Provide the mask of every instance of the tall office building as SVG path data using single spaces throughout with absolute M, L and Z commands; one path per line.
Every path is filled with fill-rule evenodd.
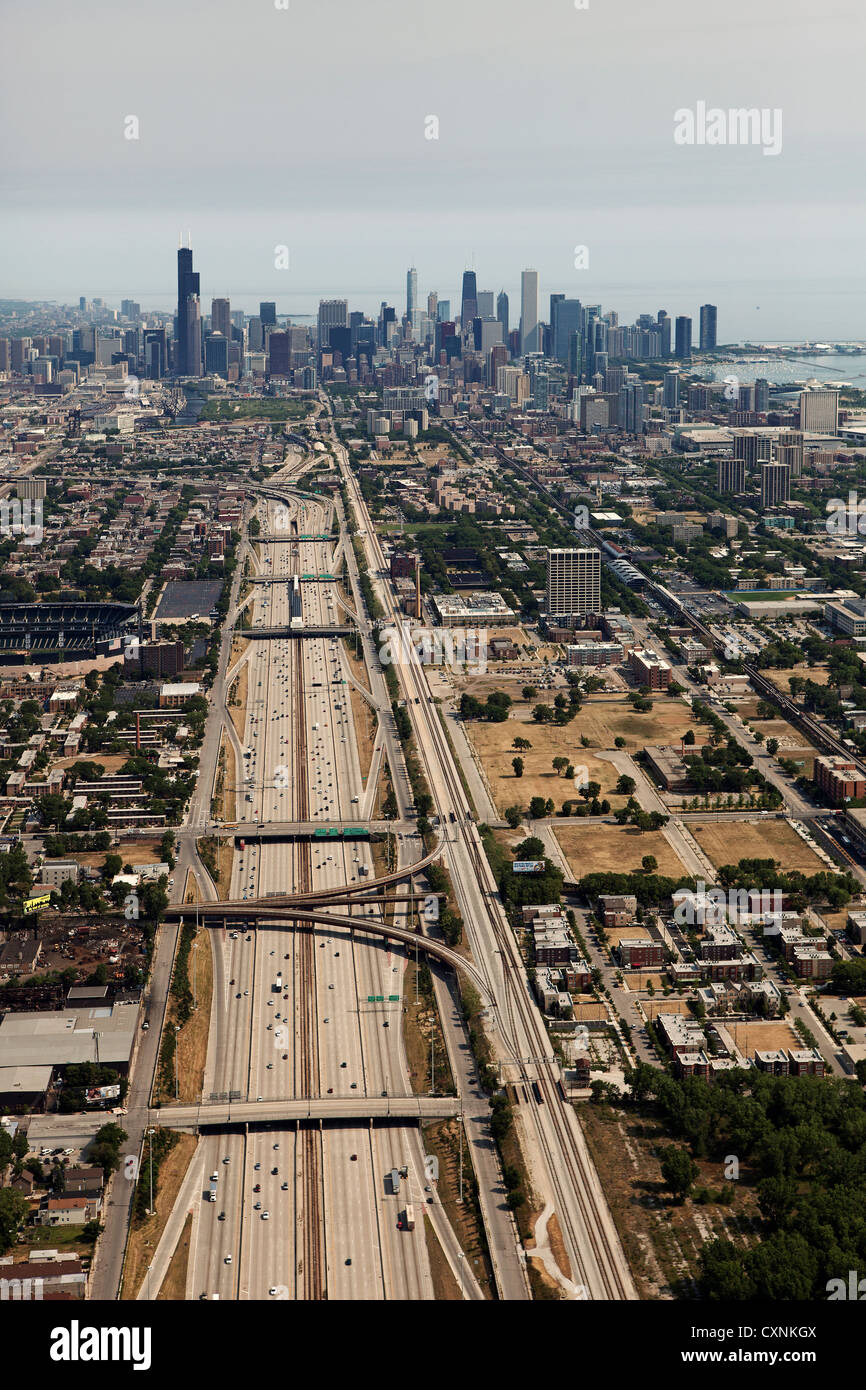
M 220 333 L 210 333 L 205 340 L 205 356 L 204 363 L 206 372 L 227 379 L 228 375 L 228 344 L 226 338 Z
M 232 337 L 232 330 L 230 306 L 230 301 L 226 298 L 213 298 L 211 308 L 211 331 L 222 334 L 230 343 Z
M 249 319 L 247 326 L 248 344 L 249 351 L 254 352 L 261 351 L 264 345 L 264 332 L 261 320 L 258 316 L 254 316 Z
M 680 402 L 680 380 L 678 372 L 674 371 L 665 372 L 663 387 L 663 407 L 670 409 L 676 409 Z
M 277 321 L 276 312 L 276 302 L 260 302 L 260 317 L 263 327 L 275 326 Z
M 478 291 L 477 296 L 477 317 L 484 319 L 492 319 L 496 317 L 494 307 L 494 300 L 495 296 L 493 291 Z
M 437 319 L 439 323 L 447 322 L 451 322 L 450 299 L 440 299 L 437 306 Z
M 407 270 L 406 315 L 410 322 L 414 324 L 414 316 L 418 306 L 418 282 L 417 269 L 412 267 Z
M 761 505 L 763 510 L 790 501 L 790 487 L 791 469 L 787 463 L 763 462 L 761 466 Z
M 435 323 L 438 318 L 438 293 L 435 291 L 429 291 L 427 299 L 427 316 Z
M 467 270 L 463 273 L 461 301 L 461 328 L 464 333 L 477 316 L 477 281 L 475 272 Z
M 692 319 L 687 316 L 678 316 L 675 321 L 675 350 L 674 355 L 679 359 L 687 359 L 691 357 L 692 349 Z
M 570 360 L 573 336 L 582 332 L 582 308 L 580 300 L 559 296 L 551 305 L 552 314 L 551 321 L 552 351 L 551 355 L 559 361 L 568 364 L 571 371 Z
M 193 271 L 193 253 L 190 247 L 179 247 L 177 255 L 178 292 L 175 325 L 175 370 L 177 375 L 198 376 L 201 371 L 201 318 L 199 298 L 200 292 L 200 275 Z
M 706 304 L 700 307 L 700 351 L 715 351 L 717 340 L 717 306 Z
M 270 377 L 288 377 L 290 370 L 290 349 L 291 340 L 288 332 L 274 331 L 268 335 L 268 373 Z
M 745 478 L 746 466 L 744 458 L 719 458 L 718 465 L 718 479 L 717 483 L 718 491 L 739 494 L 745 492 Z
M 348 327 L 348 305 L 345 299 L 320 300 L 318 314 L 318 340 L 320 349 L 330 346 L 330 328 L 335 327 Z M 393 317 L 395 311 L 391 310 Z
M 755 395 L 754 408 L 757 413 L 767 413 L 769 409 L 770 392 L 769 383 L 766 379 L 758 378 L 754 382 Z
M 496 307 L 496 315 L 503 327 L 503 341 L 507 343 L 509 331 L 509 297 L 505 291 L 501 290 L 497 296 Z
M 547 560 L 547 612 L 550 617 L 570 617 L 601 612 L 601 551 L 590 546 L 572 549 L 549 549 Z
M 540 351 L 538 308 L 538 272 L 528 268 L 521 273 L 521 311 L 520 330 L 521 350 L 523 354 Z
M 826 389 L 801 390 L 799 400 L 799 417 L 800 429 L 807 432 L 835 435 L 838 429 L 838 413 L 839 391 Z

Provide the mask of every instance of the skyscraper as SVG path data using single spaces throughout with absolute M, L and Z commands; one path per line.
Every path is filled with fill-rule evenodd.
M 410 267 L 407 272 L 406 315 L 411 324 L 414 322 L 414 315 L 418 306 L 417 296 L 418 292 L 418 280 L 416 268 Z
M 320 300 L 318 314 L 318 339 L 320 348 L 328 347 L 330 343 L 330 338 L 329 334 L 332 327 L 348 327 L 348 305 L 345 299 Z
M 552 356 L 561 362 L 568 364 L 572 338 L 575 333 L 580 334 L 582 329 L 582 308 L 580 300 L 551 296 L 551 311 Z
M 666 310 L 660 309 L 657 315 L 657 322 L 660 332 L 660 350 L 661 356 L 666 357 L 671 356 L 671 320 Z
M 482 319 L 492 319 L 495 317 L 494 308 L 494 291 L 478 291 L 477 296 L 477 316 Z
M 438 316 L 438 293 L 435 291 L 429 291 L 427 301 L 427 316 L 436 323 Z
M 475 272 L 467 270 L 463 272 L 461 303 L 461 327 L 464 333 L 477 315 L 477 285 Z
M 175 320 L 175 370 L 177 375 L 199 375 L 201 371 L 201 319 L 199 299 L 200 289 L 200 275 L 193 271 L 193 253 L 190 247 L 179 247 L 177 254 L 178 287 L 177 312 Z
M 276 306 L 275 302 L 260 302 L 260 317 L 263 327 L 271 326 L 275 326 L 277 321 L 276 314 Z
M 496 315 L 503 327 L 503 341 L 507 343 L 509 331 L 509 299 L 507 293 L 502 289 L 497 297 L 496 306 Z
M 769 402 L 770 396 L 769 383 L 766 379 L 758 378 L 754 382 L 755 394 L 754 408 L 757 413 L 766 413 L 769 409 Z
M 549 549 L 547 560 L 547 611 L 549 616 L 572 616 L 601 612 L 601 552 L 592 546 L 570 549 Z
M 232 337 L 232 331 L 230 307 L 230 301 L 226 298 L 213 298 L 211 308 L 211 331 L 222 334 L 230 343 Z
M 692 319 L 687 316 L 678 316 L 675 321 L 675 356 L 679 359 L 687 359 L 691 357 L 692 347 Z
M 706 304 L 700 307 L 700 351 L 715 351 L 717 340 L 717 306 Z
M 520 329 L 521 351 L 523 354 L 539 351 L 538 289 L 538 272 L 528 268 L 521 273 L 521 312 Z
M 451 322 L 450 299 L 440 299 L 437 306 L 437 318 L 440 323 Z

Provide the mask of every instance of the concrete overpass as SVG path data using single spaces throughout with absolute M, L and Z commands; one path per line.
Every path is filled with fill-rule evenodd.
M 350 626 L 269 627 L 261 626 L 245 628 L 236 625 L 233 630 L 236 635 L 254 640 L 265 639 L 295 639 L 351 636 L 355 634 L 356 629 Z
M 495 998 L 482 972 L 464 956 L 442 942 L 373 917 L 348 917 L 323 911 L 308 902 L 293 907 L 278 898 L 227 902 L 220 903 L 170 904 L 164 912 L 164 920 L 194 919 L 201 923 L 213 922 L 224 928 L 230 923 L 254 927 L 258 930 L 267 929 L 268 925 L 295 923 L 325 926 L 333 931 L 361 931 L 414 946 L 464 974 L 475 985 L 486 1004 L 495 1008 Z M 331 898 L 346 894 L 345 888 L 331 891 Z M 372 881 L 380 885 L 384 879 Z
M 200 833 L 225 834 L 229 832 L 236 838 L 243 838 L 247 840 L 279 840 L 312 838 L 319 831 L 341 831 L 360 828 L 373 834 L 385 834 L 393 830 L 415 831 L 410 822 L 357 819 L 351 820 L 332 821 L 274 822 L 257 823 L 213 822 L 203 829 L 199 828 Z M 340 843 L 349 843 L 348 838 Z M 245 790 L 243 786 L 234 790 Z M 358 837 L 360 843 L 364 837 Z M 327 837 L 320 835 L 320 840 Z
M 191 1130 L 263 1123 L 313 1122 L 406 1121 L 426 1122 L 430 1120 L 459 1116 L 463 1110 L 460 1097 L 445 1097 L 405 1095 L 399 1096 L 346 1098 L 342 1097 L 324 1097 L 280 1100 L 222 1101 L 167 1105 L 150 1111 L 147 1123 L 174 1129 Z

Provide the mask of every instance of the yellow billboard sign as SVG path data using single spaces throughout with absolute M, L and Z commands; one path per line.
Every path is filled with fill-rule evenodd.
M 23 901 L 22 905 L 22 909 L 25 914 L 33 912 L 49 905 L 51 895 L 49 894 L 40 895 Z

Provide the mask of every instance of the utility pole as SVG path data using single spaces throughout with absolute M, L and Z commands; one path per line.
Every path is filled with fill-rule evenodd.
M 459 1136 L 460 1140 L 459 1159 L 459 1193 L 458 1202 L 462 1205 L 463 1199 L 463 1140 L 464 1118 L 462 1112 L 460 1118 Z
M 435 1095 L 435 1076 L 434 1053 L 434 1039 L 433 1022 L 431 1019 L 431 1095 Z
M 178 1078 L 178 1034 L 179 1030 L 177 1024 L 175 1024 L 175 1048 L 174 1061 L 175 1083 L 175 1099 L 179 1099 Z

